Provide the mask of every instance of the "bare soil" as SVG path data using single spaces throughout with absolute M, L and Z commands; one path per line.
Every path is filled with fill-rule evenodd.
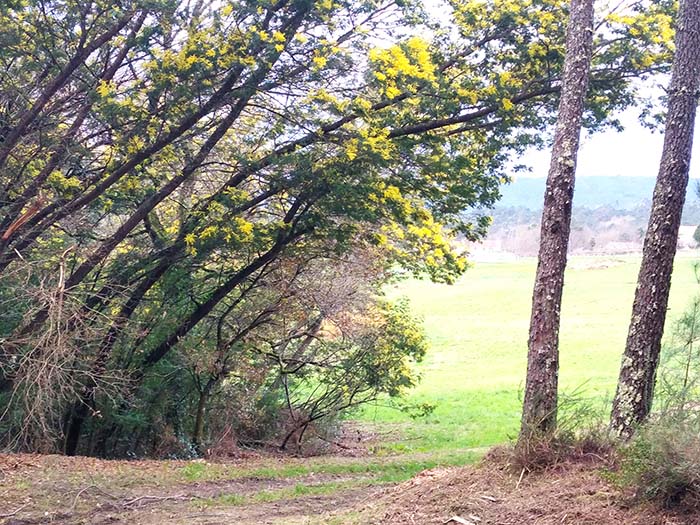
M 301 463 L 304 459 L 273 457 L 240 459 L 221 463 L 194 461 L 111 461 L 92 458 L 51 455 L 18 454 L 0 456 L 0 525 L 57 524 L 225 524 L 279 524 L 306 523 L 308 517 L 322 521 L 325 513 L 344 511 L 363 504 L 383 490 L 364 482 L 370 481 L 362 474 L 339 474 L 315 473 L 286 477 L 266 477 L 240 476 L 240 471 L 265 468 L 272 471 Z M 278 500 L 251 504 L 227 503 L 227 495 L 237 498 L 278 491 L 291 488 L 291 493 Z M 328 494 L 294 496 L 293 489 L 299 485 L 312 488 L 326 483 L 337 483 L 340 488 Z M 201 465 L 218 478 L 193 481 L 183 480 L 183 468 Z M 232 479 L 224 478 L 229 471 L 236 476 Z M 348 458 L 338 457 L 337 461 L 344 462 Z M 348 481 L 350 486 L 342 487 Z
M 363 523 L 400 525 L 457 523 L 476 525 L 667 525 L 700 525 L 700 509 L 664 510 L 649 504 L 636 504 L 630 495 L 622 492 L 605 481 L 601 475 L 602 463 L 594 462 L 565 463 L 554 469 L 521 477 L 498 464 L 486 463 L 478 467 L 437 469 L 424 472 L 391 490 L 380 500 L 366 507 L 363 512 L 367 518 Z
M 647 505 L 632 504 L 631 497 L 611 485 L 600 475 L 604 464 L 600 461 L 570 462 L 544 472 L 522 476 L 513 473 L 501 463 L 491 461 L 472 467 L 429 470 L 398 486 L 378 486 L 363 482 L 363 474 L 328 474 L 316 473 L 286 477 L 240 477 L 240 472 L 228 480 L 225 473 L 238 469 L 286 467 L 302 460 L 251 458 L 223 464 L 206 463 L 216 474 L 215 479 L 189 481 L 182 478 L 183 467 L 198 463 L 183 461 L 118 461 L 33 455 L 0 455 L 0 523 L 4 525 L 53 524 L 234 524 L 241 525 L 276 524 L 280 525 L 355 524 L 421 525 L 453 523 L 477 525 L 700 525 L 700 509 L 670 511 Z M 310 487 L 338 482 L 339 489 L 317 495 L 286 493 L 282 498 L 270 501 L 228 503 L 225 495 L 245 496 L 267 491 L 292 489 L 299 484 Z

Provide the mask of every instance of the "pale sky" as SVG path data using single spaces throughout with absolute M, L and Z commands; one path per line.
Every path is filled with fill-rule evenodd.
M 598 176 L 602 175 L 617 176 L 657 176 L 663 143 L 663 134 L 659 132 L 654 133 L 640 125 L 636 118 L 638 110 L 632 109 L 622 115 L 621 121 L 625 127 L 625 131 L 619 132 L 612 130 L 590 135 L 584 135 L 578 159 L 577 176 Z M 545 149 L 541 151 L 533 150 L 527 153 L 518 161 L 532 168 L 532 172 L 519 174 L 516 176 L 546 177 L 550 159 L 550 151 Z M 700 177 L 700 137 L 696 139 L 693 150 L 693 160 L 691 164 L 691 177 Z M 700 131 L 700 122 L 696 121 L 696 136 Z
M 612 130 L 591 135 L 584 135 L 578 159 L 577 176 L 657 176 L 663 143 L 662 129 L 654 133 L 640 125 L 638 121 L 639 108 L 632 108 L 618 117 L 626 129 L 621 132 Z M 550 151 L 546 148 L 540 151 L 533 149 L 518 159 L 518 163 L 531 167 L 533 171 L 515 174 L 515 177 L 546 177 L 550 159 Z M 427 12 L 435 19 L 447 25 L 451 23 L 452 9 L 445 0 L 423 0 Z M 700 178 L 700 136 L 694 145 L 690 176 L 696 178 Z M 648 79 L 646 86 L 640 86 L 640 94 L 647 95 L 658 90 L 657 82 L 665 86 L 670 78 Z M 602 12 L 608 12 L 613 5 L 617 11 L 624 10 L 623 3 L 617 0 L 607 2 L 599 0 L 596 8 Z M 700 135 L 700 121 L 696 121 L 697 135 Z

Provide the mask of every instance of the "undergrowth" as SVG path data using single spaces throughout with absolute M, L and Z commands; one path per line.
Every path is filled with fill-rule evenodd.
M 537 425 L 531 429 L 523 429 L 516 443 L 508 447 L 497 449 L 490 454 L 491 458 L 504 462 L 516 472 L 530 473 L 550 469 L 567 462 L 596 461 L 612 462 L 613 445 L 603 421 L 604 412 L 603 405 L 593 404 L 590 400 L 582 397 L 580 388 L 572 393 L 560 396 L 557 425 L 555 429 L 546 432 L 538 430 Z
M 665 508 L 680 506 L 692 508 L 700 508 L 700 429 L 696 422 L 678 421 L 671 422 L 660 419 L 640 429 L 629 444 L 620 449 L 620 468 L 611 478 L 620 485 L 631 488 L 635 499 L 641 501 L 650 501 L 661 504 Z

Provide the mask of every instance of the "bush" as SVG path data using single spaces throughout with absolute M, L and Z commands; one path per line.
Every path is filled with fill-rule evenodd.
M 667 507 L 677 506 L 700 507 L 700 414 L 698 402 L 700 398 L 700 365 L 697 358 L 697 346 L 700 335 L 700 296 L 696 298 L 676 322 L 664 349 L 656 387 L 653 417 L 637 431 L 632 441 L 620 448 L 620 469 L 613 476 L 613 480 L 633 490 L 635 499 L 642 501 L 652 501 Z
M 642 501 L 653 501 L 668 508 L 680 505 L 696 508 L 700 506 L 700 426 L 696 420 L 670 420 L 659 418 L 639 430 L 633 440 L 621 450 L 620 469 L 615 476 L 620 484 L 633 488 L 635 499 Z

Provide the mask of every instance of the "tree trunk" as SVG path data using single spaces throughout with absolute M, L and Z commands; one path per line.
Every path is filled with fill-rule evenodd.
M 536 432 L 548 432 L 556 426 L 558 374 L 558 340 L 561 301 L 569 237 L 575 173 L 585 96 L 587 90 L 591 59 L 593 27 L 593 0 L 572 0 L 567 35 L 566 52 L 558 117 L 544 199 L 537 272 L 534 286 L 528 348 L 528 365 L 521 428 L 521 438 Z
M 695 0 L 681 0 L 675 37 L 676 48 L 669 91 L 668 108 L 664 145 L 647 232 L 644 241 L 643 256 L 635 294 L 632 316 L 611 416 L 611 429 L 617 436 L 627 439 L 632 435 L 637 425 L 646 419 L 651 409 L 656 373 L 658 364 L 680 222 L 687 187 L 693 137 L 693 132 L 700 81 L 700 3 Z
M 68 422 L 64 449 L 64 453 L 69 456 L 75 455 L 78 448 L 83 426 L 93 411 L 95 404 L 95 397 L 98 386 L 96 378 L 104 374 L 114 346 L 123 328 L 130 319 L 134 312 L 150 289 L 155 285 L 170 267 L 171 259 L 166 258 L 148 274 L 146 278 L 135 290 L 122 307 L 117 317 L 113 321 L 105 336 L 102 340 L 95 360 L 91 368 L 90 375 L 78 398 L 73 403 Z
M 90 390 L 82 395 L 82 402 L 75 401 L 70 412 L 65 439 L 64 450 L 65 455 L 70 456 L 76 455 L 80 439 L 83 424 L 88 417 L 92 409 L 92 403 L 94 403 L 94 390 Z
M 203 454 L 204 427 L 206 408 L 211 390 L 216 382 L 213 378 L 209 380 L 200 393 L 196 413 L 192 439 L 193 445 L 198 454 Z

